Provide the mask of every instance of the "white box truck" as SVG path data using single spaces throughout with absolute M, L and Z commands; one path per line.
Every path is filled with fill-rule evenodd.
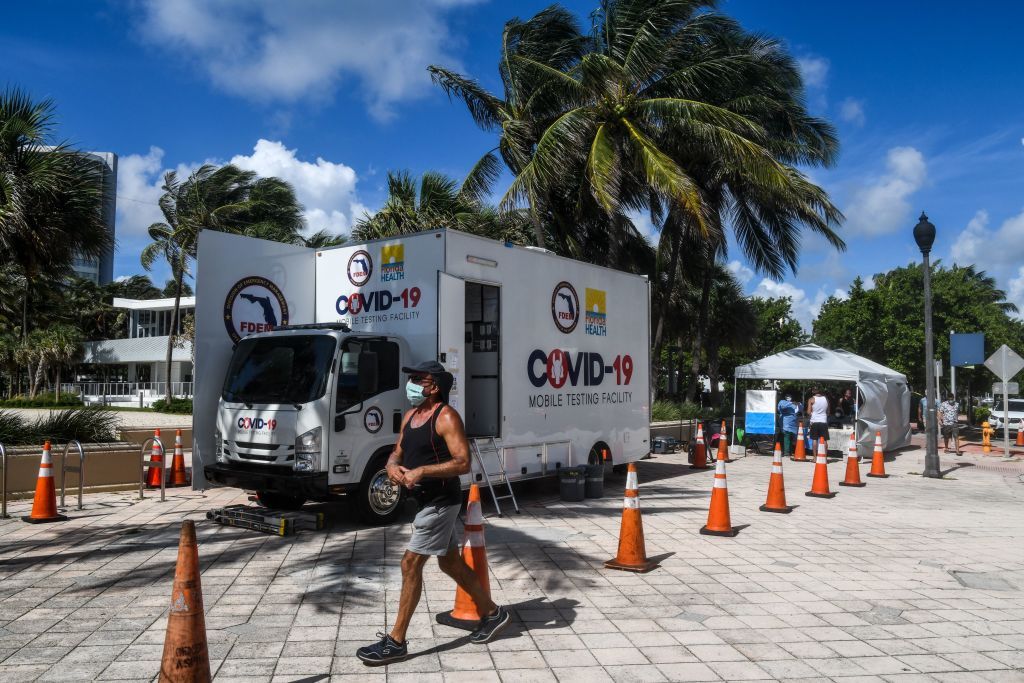
M 469 439 L 495 439 L 498 447 L 485 466 L 494 481 L 504 468 L 510 481 L 554 475 L 559 468 L 605 460 L 607 467 L 623 465 L 649 453 L 649 286 L 646 278 L 564 258 L 536 248 L 514 246 L 448 229 L 320 251 L 208 231 L 201 232 L 198 259 L 194 470 L 198 488 L 209 482 L 255 491 L 271 507 L 292 507 L 342 494 L 355 496 L 360 515 L 368 522 L 386 522 L 398 515 L 401 491 L 388 482 L 383 467 L 397 439 L 403 412 L 408 409 L 400 367 L 436 358 L 456 377 L 449 404 L 462 415 Z M 482 468 L 475 467 L 462 483 L 482 482 Z

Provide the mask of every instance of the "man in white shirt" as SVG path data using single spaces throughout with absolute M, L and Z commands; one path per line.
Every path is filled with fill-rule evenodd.
M 812 396 L 808 399 L 806 412 L 809 416 L 809 435 L 816 450 L 820 438 L 824 438 L 827 444 L 829 439 L 828 422 L 829 401 L 817 386 L 812 391 Z

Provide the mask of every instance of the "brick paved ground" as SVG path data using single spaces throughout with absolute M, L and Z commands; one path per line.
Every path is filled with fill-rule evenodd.
M 171 493 L 169 502 L 134 502 L 131 494 L 96 494 L 66 523 L 34 526 L 14 519 L 0 521 L 0 680 L 152 680 L 159 667 L 180 520 L 197 519 L 210 648 L 218 681 L 534 681 L 873 680 L 1024 681 L 1024 485 L 1022 464 L 965 455 L 949 481 L 926 480 L 908 473 L 923 469 L 920 450 L 909 450 L 887 465 L 896 476 L 855 489 L 837 487 L 842 463 L 829 465 L 835 500 L 806 498 L 813 465 L 785 462 L 788 501 L 799 506 L 791 515 L 761 514 L 771 458 L 749 457 L 729 465 L 732 522 L 744 527 L 737 539 L 699 536 L 710 494 L 711 472 L 690 472 L 675 454 L 645 461 L 638 467 L 648 555 L 661 557 L 661 568 L 643 576 L 611 571 L 601 565 L 616 552 L 623 476 L 609 481 L 604 500 L 562 505 L 549 485 L 525 493 L 522 515 L 488 521 L 487 534 L 495 600 L 514 605 L 516 620 L 505 636 L 487 646 L 470 645 L 462 632 L 433 624 L 433 614 L 452 608 L 453 586 L 431 565 L 423 602 L 409 633 L 414 658 L 386 669 L 367 669 L 352 655 L 394 615 L 400 581 L 397 566 L 409 528 L 364 529 L 348 522 L 346 505 L 322 506 L 333 518 L 331 529 L 283 539 L 215 525 L 202 517 L 209 507 L 243 500 L 231 491 Z M 29 504 L 18 501 L 10 512 L 24 515 Z

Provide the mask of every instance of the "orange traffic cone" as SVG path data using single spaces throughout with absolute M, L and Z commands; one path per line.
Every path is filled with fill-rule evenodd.
M 1019 423 L 1015 445 L 1018 446 L 1024 446 L 1024 419 Z
M 759 507 L 760 511 L 780 513 L 790 513 L 793 507 L 786 504 L 782 466 L 782 453 L 780 444 L 776 443 L 774 452 L 767 497 L 765 504 Z
M 175 446 L 170 477 L 169 487 L 179 487 L 188 485 L 187 474 L 185 466 L 182 442 L 181 437 L 181 430 L 177 428 L 175 438 Z
M 43 449 L 31 514 L 22 518 L 23 521 L 31 523 L 43 523 L 68 520 L 66 516 L 58 514 L 56 501 L 52 459 L 50 442 L 46 440 Z
M 882 449 L 881 436 L 881 432 L 876 432 L 876 437 L 872 461 L 872 466 L 870 472 L 865 476 L 879 478 L 887 478 L 888 476 L 885 471 L 884 460 L 884 453 Z
M 690 469 L 707 469 L 707 458 L 703 432 L 701 423 L 698 423 L 695 448 L 694 447 L 693 461 L 690 466 Z
M 194 522 L 186 519 L 182 524 L 175 575 L 173 585 L 159 679 L 162 682 L 180 683 L 191 682 L 205 683 L 211 681 L 211 673 L 209 661 L 197 543 Z
M 856 432 L 851 432 L 850 442 L 846 464 L 846 475 L 844 480 L 838 485 L 850 487 L 863 487 L 867 484 L 861 481 L 859 471 L 859 455 L 857 449 L 856 437 L 855 436 Z
M 726 423 L 723 419 L 721 427 L 717 455 L 717 460 L 729 462 L 728 451 L 729 443 L 728 443 Z
M 642 521 L 639 502 L 637 471 L 635 463 L 629 463 L 626 487 L 624 497 L 618 549 L 616 557 L 604 563 L 606 568 L 617 569 L 642 573 L 650 571 L 659 565 L 648 559 L 646 555 Z
M 706 535 L 733 537 L 739 532 L 731 526 L 726 473 L 726 460 L 717 460 L 716 464 L 714 481 L 707 523 L 700 530 L 699 534 Z
M 147 472 L 146 481 L 146 488 L 159 488 L 161 484 L 161 479 L 164 475 L 163 454 L 163 449 L 159 446 L 157 441 L 153 441 L 150 460 L 153 464 L 151 464 Z M 155 428 L 154 436 L 160 438 L 160 430 Z
M 837 493 L 830 492 L 828 479 L 827 466 L 827 449 L 824 438 L 819 438 L 818 448 L 816 458 L 811 490 L 805 493 L 806 496 L 825 498 L 833 498 Z
M 800 421 L 798 429 L 797 440 L 795 447 L 794 453 L 791 459 L 794 461 L 807 462 L 810 460 L 806 458 L 805 445 L 805 436 L 802 421 Z
M 474 571 L 485 594 L 490 598 L 488 567 L 480 492 L 478 485 L 473 484 L 470 489 L 466 511 L 462 557 L 468 566 Z M 476 629 L 484 615 L 479 609 L 469 594 L 459 587 L 456 591 L 454 608 L 450 611 L 436 615 L 436 621 L 442 624 L 472 631 Z

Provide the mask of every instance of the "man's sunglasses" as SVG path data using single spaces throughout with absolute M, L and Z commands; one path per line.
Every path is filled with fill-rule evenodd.
M 429 376 L 417 376 L 409 375 L 409 381 L 422 386 L 426 386 L 432 382 L 432 378 Z

